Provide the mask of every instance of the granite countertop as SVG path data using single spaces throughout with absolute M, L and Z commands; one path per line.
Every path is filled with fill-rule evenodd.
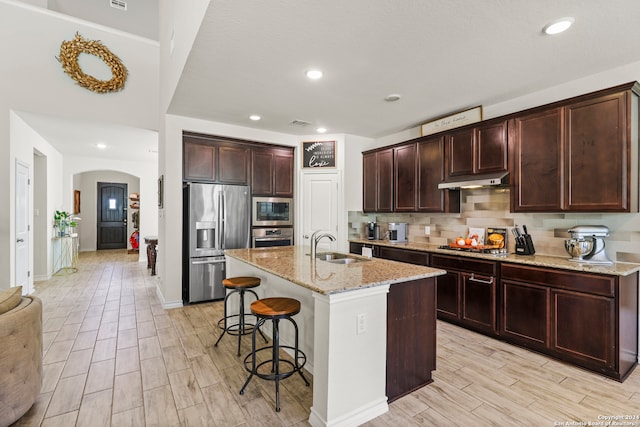
M 366 261 L 347 264 L 336 264 L 320 260 L 313 262 L 308 254 L 310 249 L 305 246 L 287 246 L 249 249 L 234 249 L 225 251 L 226 256 L 239 260 L 289 281 L 321 294 L 329 294 L 350 291 L 370 287 L 397 283 L 442 275 L 446 273 L 444 270 L 375 258 L 356 257 Z
M 478 258 L 500 262 L 507 262 L 534 266 L 554 268 L 584 272 L 609 275 L 626 276 L 636 272 L 640 271 L 640 264 L 619 262 L 615 262 L 612 264 L 590 264 L 574 262 L 564 257 L 541 255 L 517 255 L 514 253 L 510 253 L 505 256 L 498 256 L 487 254 L 439 249 L 438 245 L 407 242 L 409 243 L 392 243 L 386 240 L 351 239 L 350 242 L 406 249 L 457 256 Z

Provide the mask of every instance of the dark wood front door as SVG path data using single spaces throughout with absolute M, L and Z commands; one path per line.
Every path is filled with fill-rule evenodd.
M 97 250 L 126 248 L 127 230 L 127 205 L 126 207 L 127 184 L 111 183 L 103 183 L 99 182 L 97 190 Z

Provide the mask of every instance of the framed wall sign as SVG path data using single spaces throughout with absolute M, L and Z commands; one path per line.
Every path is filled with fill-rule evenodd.
M 314 141 L 302 142 L 302 146 L 303 148 L 302 153 L 303 168 L 332 168 L 336 167 L 336 140 L 332 141 Z
M 434 120 L 430 122 L 426 123 L 421 126 L 421 136 L 424 136 L 455 128 L 460 127 L 465 125 L 482 121 L 482 107 L 479 106 L 474 108 L 451 115 Z

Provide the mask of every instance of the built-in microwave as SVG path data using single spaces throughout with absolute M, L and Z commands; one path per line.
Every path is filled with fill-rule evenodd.
M 253 197 L 252 202 L 252 226 L 293 226 L 293 198 L 263 197 Z

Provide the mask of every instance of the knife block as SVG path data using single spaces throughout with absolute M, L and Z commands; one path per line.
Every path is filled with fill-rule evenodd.
M 516 239 L 516 243 L 515 252 L 518 255 L 535 255 L 535 250 L 534 245 L 531 236 L 528 234 L 523 234 L 520 239 Z

